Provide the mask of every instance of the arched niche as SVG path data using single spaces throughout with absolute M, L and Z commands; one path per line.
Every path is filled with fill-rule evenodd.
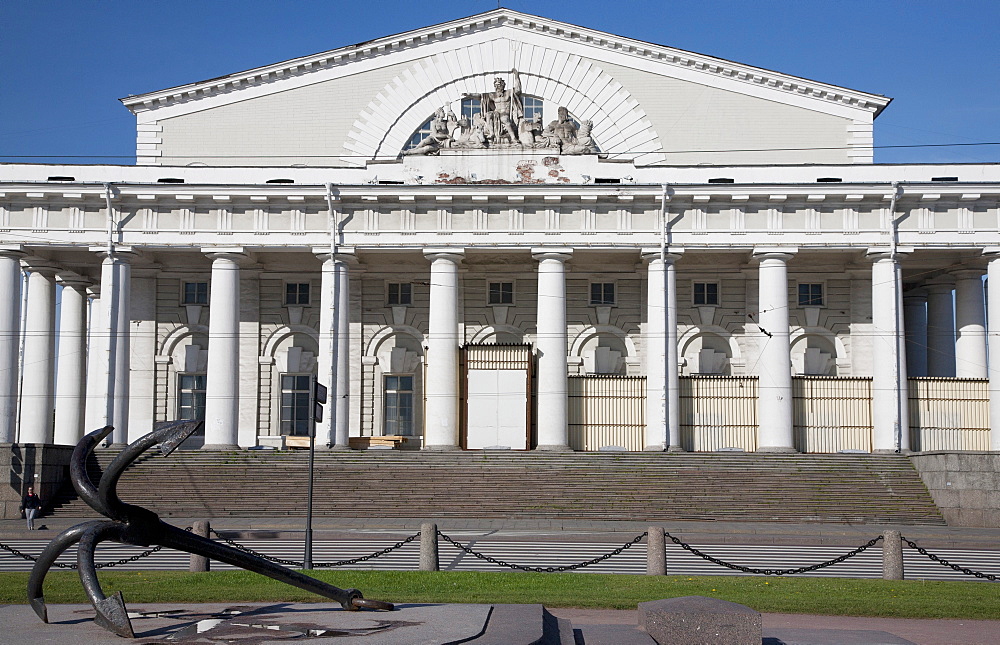
M 393 79 L 358 116 L 344 146 L 351 153 L 341 159 L 348 164 L 359 165 L 376 158 L 396 158 L 413 134 L 434 110 L 454 102 L 465 94 L 476 94 L 492 91 L 494 77 L 509 78 L 511 68 L 516 68 L 520 76 L 523 93 L 541 98 L 545 102 L 565 107 L 580 121 L 588 120 L 593 123 L 592 136 L 612 158 L 630 158 L 638 165 L 658 163 L 665 159 L 659 137 L 641 106 L 621 84 L 591 61 L 541 46 L 500 39 L 471 48 L 486 47 L 490 51 L 481 55 L 466 48 L 444 51 L 419 61 Z M 553 75 L 556 63 L 560 72 Z
M 815 333 L 802 333 L 791 340 L 791 358 L 793 373 L 799 375 L 832 376 L 838 376 L 838 359 L 842 356 L 838 352 L 837 339 L 829 331 L 825 334 Z
M 680 371 L 684 375 L 705 374 L 730 376 L 733 372 L 734 363 L 738 362 L 739 356 L 739 350 L 734 338 L 725 331 L 699 330 L 681 337 L 679 344 L 680 349 L 679 354 L 682 366 Z
M 570 352 L 570 365 L 575 366 L 579 374 L 609 374 L 626 375 L 638 371 L 638 358 L 634 341 L 620 328 L 609 325 L 599 325 L 586 328 L 573 339 Z

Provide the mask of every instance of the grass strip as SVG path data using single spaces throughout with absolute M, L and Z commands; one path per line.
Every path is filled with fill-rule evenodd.
M 634 609 L 639 602 L 688 595 L 709 596 L 747 605 L 761 612 L 913 618 L 995 619 L 1000 605 L 1000 585 L 980 582 L 948 581 L 891 581 L 841 578 L 710 576 L 653 576 L 569 573 L 366 571 L 314 571 L 314 576 L 335 585 L 361 589 L 366 597 L 400 603 L 540 603 L 550 607 Z M 100 572 L 99 577 L 106 593 L 121 590 L 127 602 L 320 602 L 323 598 L 253 573 L 242 571 L 195 573 L 167 571 Z M 48 603 L 87 603 L 76 572 L 56 571 L 48 573 L 44 593 Z M 24 604 L 27 572 L 4 572 L 0 574 L 0 604 Z

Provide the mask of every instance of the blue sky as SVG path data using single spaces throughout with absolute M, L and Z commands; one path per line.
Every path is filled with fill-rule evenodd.
M 167 2 L 6 0 L 0 4 L 0 161 L 54 162 L 62 159 L 14 159 L 14 155 L 85 156 L 72 162 L 132 164 L 132 159 L 97 158 L 134 153 L 134 119 L 117 98 L 218 76 L 478 13 L 498 6 L 487 0 L 416 2 L 299 1 L 241 2 L 171 0 Z M 891 97 L 895 100 L 875 122 L 876 146 L 1000 142 L 999 0 L 825 0 L 701 0 L 531 2 L 505 0 L 504 7 Z M 876 162 L 1000 162 L 1000 146 L 876 149 Z

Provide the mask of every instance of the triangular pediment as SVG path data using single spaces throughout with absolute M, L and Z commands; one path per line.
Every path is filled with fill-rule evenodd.
M 682 76 L 711 86 L 721 81 L 731 90 L 740 84 L 772 91 L 776 96 L 785 93 L 878 113 L 890 102 L 889 98 L 697 53 L 629 38 L 503 8 L 460 19 L 206 80 L 120 99 L 133 113 L 159 106 L 200 100 L 263 84 L 286 82 L 318 73 L 324 69 L 346 65 L 461 37 L 469 34 L 506 27 L 523 32 L 541 34 L 551 39 L 572 42 L 641 60 L 657 62 L 664 67 L 683 71 Z
M 856 157 L 870 160 L 871 121 L 891 99 L 665 46 L 658 45 L 506 9 L 497 10 L 220 77 L 121 99 L 137 117 L 140 153 L 158 154 L 162 122 L 244 102 L 350 79 L 353 103 L 338 100 L 327 106 L 345 124 L 327 146 L 340 149 L 332 158 L 352 165 L 399 155 L 402 145 L 436 109 L 464 94 L 488 91 L 493 77 L 518 69 L 525 81 L 525 91 L 555 105 L 566 106 L 578 120 L 593 120 L 595 137 L 603 151 L 623 151 L 642 164 L 663 162 L 661 137 L 678 139 L 666 130 L 669 119 L 649 116 L 652 93 L 638 98 L 636 89 L 662 84 L 661 94 L 676 92 L 678 84 L 702 87 L 710 91 L 843 120 L 834 130 L 847 131 L 861 151 Z M 679 149 L 698 149 L 697 142 L 684 141 Z M 743 104 L 728 108 L 741 114 L 748 111 Z M 626 85 L 626 74 L 632 77 L 632 91 Z M 771 120 L 779 124 L 785 116 L 774 115 Z M 343 97 L 343 90 L 326 97 Z M 714 96 L 703 100 L 718 104 Z

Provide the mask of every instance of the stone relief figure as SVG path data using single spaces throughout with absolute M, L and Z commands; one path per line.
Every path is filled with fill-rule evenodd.
M 518 125 L 523 118 L 523 105 L 521 97 L 521 85 L 517 70 L 511 69 L 511 89 L 506 89 L 506 82 L 498 76 L 494 80 L 495 92 L 480 94 L 481 109 L 490 128 L 495 143 L 515 143 L 519 142 Z
M 590 134 L 592 129 L 592 122 L 589 120 L 582 122 L 575 138 L 575 142 L 569 144 L 563 143 L 561 150 L 562 154 L 572 155 L 593 154 L 596 150 L 593 139 Z
M 435 111 L 435 115 L 431 122 L 431 133 L 417 144 L 417 146 L 409 150 L 403 152 L 407 155 L 425 155 L 435 153 L 443 147 L 446 147 L 452 140 L 451 133 L 454 128 L 446 113 L 444 108 L 440 108 Z M 452 113 L 450 116 L 453 121 L 454 117 Z
M 436 110 L 430 122 L 430 133 L 411 149 L 403 151 L 403 155 L 424 155 L 437 154 L 442 148 L 471 149 L 491 148 L 556 149 L 562 154 L 571 155 L 594 154 L 598 149 L 591 136 L 592 122 L 586 121 L 578 128 L 575 121 L 571 119 L 567 107 L 558 107 L 558 118 L 543 127 L 541 114 L 536 114 L 533 119 L 525 118 L 521 84 L 517 69 L 511 69 L 510 90 L 502 77 L 494 78 L 494 91 L 480 94 L 464 94 L 462 98 L 480 101 L 480 111 L 472 116 L 471 123 L 467 117 L 457 118 L 447 106 Z
M 483 131 L 482 118 L 478 113 L 474 118 L 474 122 L 471 126 L 469 121 L 465 116 L 458 120 L 459 128 L 453 132 L 452 137 L 451 146 L 455 148 L 467 148 L 480 149 L 486 147 L 486 138 Z M 478 123 L 474 123 L 478 119 Z

